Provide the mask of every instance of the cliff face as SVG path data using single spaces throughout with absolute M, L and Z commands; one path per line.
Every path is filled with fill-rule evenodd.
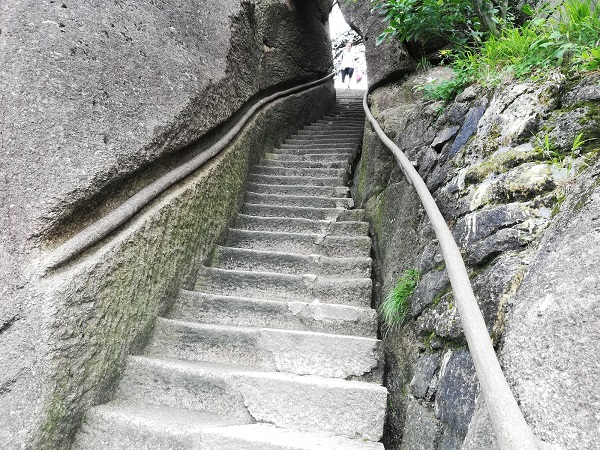
M 462 250 L 478 301 L 511 387 L 537 437 L 566 449 L 590 448 L 599 438 L 594 422 L 598 404 L 599 375 L 597 332 L 590 324 L 599 320 L 598 277 L 593 268 L 600 263 L 597 211 L 600 134 L 600 77 L 596 74 L 569 81 L 558 75 L 544 83 L 511 83 L 489 92 L 472 85 L 448 105 L 424 99 L 416 88 L 431 79 L 452 76 L 448 69 L 435 68 L 380 85 L 370 96 L 371 110 L 388 136 L 406 153 L 426 182 Z M 391 155 L 367 125 L 362 155 L 355 179 L 357 204 L 367 209 L 375 245 L 377 304 L 392 290 L 403 270 L 420 269 L 421 281 L 411 299 L 410 316 L 402 326 L 381 328 L 386 350 L 386 382 L 391 394 L 386 448 L 421 449 L 497 448 L 479 391 L 478 381 L 466 343 L 438 244 L 414 190 L 404 178 Z
M 126 198 L 209 144 L 241 107 L 270 91 L 324 75 L 332 66 L 327 21 L 331 2 L 221 1 L 84 2 L 42 2 L 6 0 L 0 7 L 0 101 L 1 105 L 0 215 L 0 441 L 2 448 L 68 448 L 70 438 L 85 408 L 107 396 L 125 355 L 139 346 L 158 312 L 169 307 L 169 300 L 221 235 L 241 199 L 243 182 L 248 165 L 299 125 L 320 115 L 332 104 L 333 90 L 325 85 L 270 109 L 259 123 L 255 121 L 224 156 L 166 194 L 149 209 L 79 261 L 42 277 L 39 265 L 49 251 Z

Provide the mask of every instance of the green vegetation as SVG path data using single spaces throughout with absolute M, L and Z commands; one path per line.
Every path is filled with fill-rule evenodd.
M 419 41 L 424 44 L 439 38 L 448 39 L 452 42 L 461 44 L 467 41 L 468 37 L 480 32 L 480 24 L 476 17 L 472 2 L 468 0 L 383 0 L 376 4 L 375 9 L 379 9 L 381 13 L 386 15 L 384 21 L 388 21 L 388 25 L 375 43 L 379 44 L 388 38 L 396 38 L 402 41 Z
M 583 133 L 579 133 L 574 139 L 573 143 L 570 149 L 561 150 L 552 143 L 547 131 L 543 137 L 536 136 L 537 144 L 535 150 L 536 154 L 542 159 L 547 160 L 553 165 L 559 168 L 565 168 L 570 172 L 572 168 L 572 161 L 581 156 L 584 145 L 588 142 L 595 140 L 594 138 L 588 139 L 583 139 Z
M 600 8 L 595 8 L 592 0 L 568 0 L 556 10 L 544 8 L 534 12 L 528 5 L 523 6 L 522 13 L 530 18 L 520 25 L 503 8 L 493 8 L 489 15 L 495 27 L 490 27 L 480 14 L 474 14 L 479 0 L 472 2 L 461 0 L 381 0 L 380 7 L 390 24 L 379 37 L 378 42 L 393 37 L 409 42 L 425 43 L 437 37 L 442 37 L 455 44 L 453 50 L 442 50 L 438 54 L 451 63 L 455 75 L 452 80 L 429 84 L 422 88 L 429 98 L 450 101 L 467 85 L 477 81 L 484 86 L 495 86 L 508 80 L 529 78 L 540 79 L 548 75 L 549 69 L 556 68 L 567 74 L 582 71 L 598 70 L 600 63 Z
M 408 316 L 410 312 L 410 299 L 414 291 L 418 284 L 420 277 L 420 271 L 413 269 L 407 269 L 399 278 L 396 285 L 380 306 L 380 311 L 383 317 L 385 324 L 390 327 L 401 324 Z

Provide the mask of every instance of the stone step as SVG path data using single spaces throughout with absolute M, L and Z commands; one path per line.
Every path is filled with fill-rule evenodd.
M 246 192 L 245 199 L 246 203 L 256 204 L 282 206 L 314 207 L 321 208 L 352 208 L 354 204 L 352 199 L 348 197 L 303 196 L 301 195 L 277 194 L 266 194 L 262 193 Z
M 285 161 L 299 161 L 310 162 L 314 161 L 319 162 L 327 162 L 331 161 L 336 162 L 351 162 L 353 155 L 351 152 L 342 152 L 338 153 L 326 152 L 322 152 L 318 153 L 301 154 L 289 153 L 269 153 L 265 154 L 265 159 L 272 161 L 280 160 Z
M 246 327 L 236 325 L 206 324 L 162 318 L 158 317 L 152 339 L 146 348 L 144 354 L 151 357 L 176 358 L 182 360 L 237 365 L 275 372 L 283 372 L 301 375 L 316 375 L 325 377 L 382 382 L 382 373 L 380 365 L 380 341 L 372 338 L 305 331 L 270 328 Z
M 212 430 L 216 427 L 225 427 L 247 422 L 242 420 L 220 416 L 207 412 L 153 405 L 143 403 L 121 404 L 115 402 L 91 408 L 86 414 L 84 423 L 73 447 L 74 450 L 172 450 L 176 449 L 187 450 L 198 450 L 203 448 L 204 430 L 210 430 L 212 439 Z
M 304 129 L 298 131 L 296 135 L 299 137 L 308 136 L 316 136 L 314 137 L 329 136 L 338 138 L 342 138 L 346 137 L 351 138 L 362 139 L 363 131 L 362 127 L 356 127 L 356 130 L 338 130 L 334 128 L 330 130 L 321 129 L 317 129 L 313 130 L 304 128 Z
M 256 231 L 237 229 L 230 229 L 226 242 L 226 246 L 268 251 L 295 253 L 307 255 L 314 254 L 337 257 L 369 257 L 371 248 L 371 239 L 366 236 L 331 236 L 323 234 L 295 233 L 260 231 Z
M 293 160 L 278 158 L 272 158 L 270 153 L 264 157 L 260 162 L 259 166 L 268 167 L 299 168 L 306 169 L 343 169 L 344 171 L 348 171 L 350 163 L 348 158 L 341 160 L 320 161 L 316 160 L 312 161 L 300 160 Z
M 274 153 L 281 156 L 281 158 L 285 159 L 291 156 L 305 158 L 313 158 L 317 155 L 336 155 L 341 153 L 345 153 L 350 158 L 354 157 L 356 147 L 351 147 L 349 148 L 336 149 L 320 148 L 281 148 L 274 150 Z
M 277 301 L 251 298 L 247 297 L 223 296 L 183 290 L 180 294 L 172 311 L 170 317 L 175 319 L 205 323 L 261 327 L 280 328 L 371 337 L 376 337 L 377 331 L 377 316 L 374 310 L 368 307 L 321 303 L 317 302 Z
M 324 276 L 334 276 L 342 273 L 349 277 L 369 278 L 371 271 L 371 259 L 367 257 L 330 257 L 319 255 L 304 255 L 285 252 L 262 251 L 249 249 L 230 247 L 216 247 L 211 263 L 215 267 L 224 269 L 265 272 L 273 272 L 302 275 L 309 274 Z
M 140 404 L 130 405 L 108 404 L 92 408 L 88 413 L 85 422 L 73 448 L 77 450 L 259 450 L 383 450 L 383 444 L 359 439 L 354 439 L 320 433 L 311 433 L 281 428 L 268 424 L 261 423 L 236 425 L 234 420 L 212 414 L 197 411 Z
M 356 221 L 350 221 L 338 222 L 330 220 L 314 220 L 301 218 L 273 217 L 258 217 L 241 214 L 238 217 L 235 228 L 256 231 L 288 232 L 293 233 L 306 233 L 351 236 L 364 236 L 368 234 L 369 228 L 368 222 Z
M 250 173 L 248 179 L 249 182 L 264 184 L 298 185 L 317 186 L 322 186 L 345 187 L 343 177 L 323 177 L 301 176 L 285 176 L 267 175 L 254 173 Z
M 308 141 L 301 142 L 295 143 L 282 143 L 279 148 L 279 153 L 283 150 L 291 150 L 304 151 L 308 149 L 325 149 L 338 152 L 342 149 L 345 150 L 352 149 L 358 146 L 360 142 L 358 140 L 353 142 L 330 142 Z
M 364 307 L 370 306 L 372 282 L 370 278 L 351 278 L 339 277 L 335 278 L 319 276 L 312 274 L 300 275 L 269 272 L 254 272 L 204 267 L 197 279 L 194 290 L 209 294 L 233 296 L 239 296 L 277 301 L 296 301 L 310 303 L 316 301 L 324 303 L 343 304 Z
M 269 194 L 292 195 L 311 195 L 323 197 L 347 197 L 351 194 L 349 188 L 344 186 L 319 186 L 297 185 L 262 184 L 251 182 L 247 184 L 247 191 L 256 193 Z
M 324 124 L 330 125 L 332 124 L 338 127 L 343 127 L 347 125 L 353 126 L 354 125 L 362 125 L 365 120 L 359 117 L 353 117 L 347 116 L 342 118 L 338 117 L 335 117 L 320 119 L 312 123 L 319 125 Z
M 204 433 L 203 438 L 211 450 L 384 450 L 383 444 L 378 442 L 366 441 L 362 439 L 353 439 L 337 436 L 303 432 L 281 428 L 265 423 L 214 428 Z
M 341 133 L 347 135 L 354 135 L 355 133 L 360 136 L 359 131 L 362 131 L 364 127 L 364 121 L 363 123 L 359 123 L 342 125 L 331 123 L 312 124 L 304 127 L 301 131 L 308 133 L 317 133 L 318 136 L 321 133 Z
M 349 220 L 353 221 L 356 220 L 360 221 L 364 219 L 364 210 L 355 210 L 324 208 L 300 207 L 276 206 L 248 204 L 243 204 L 242 214 L 260 217 L 300 218 L 319 220 L 342 221 Z
M 387 399 L 387 389 L 374 383 L 327 378 L 310 375 L 302 376 L 279 372 L 264 372 L 231 366 L 138 356 L 130 356 L 115 398 L 117 402 L 145 403 L 198 410 L 248 421 L 268 422 L 276 426 L 304 431 L 332 432 L 340 435 L 377 441 L 382 437 Z
M 308 143 L 327 144 L 336 144 L 334 143 L 352 145 L 359 141 L 359 137 L 338 137 L 336 136 L 332 137 L 321 135 L 317 136 L 313 135 L 306 135 L 294 138 L 290 138 L 285 141 L 285 144 L 292 144 L 290 145 L 298 144 L 303 145 Z
M 355 130 L 364 128 L 365 123 L 364 119 L 354 118 L 350 117 L 346 117 L 342 119 L 336 118 L 330 118 L 319 120 L 310 124 L 305 126 L 303 129 L 308 130 L 321 127 L 326 127 L 332 130 Z
M 252 174 L 275 176 L 296 177 L 306 177 L 317 178 L 321 177 L 330 178 L 336 178 L 342 180 L 347 176 L 347 169 L 331 168 L 324 168 L 282 167 L 274 166 L 276 167 L 256 165 L 252 168 Z

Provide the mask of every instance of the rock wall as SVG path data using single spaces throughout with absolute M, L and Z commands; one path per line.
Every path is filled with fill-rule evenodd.
M 96 2 L 5 1 L 0 5 L 0 102 L 2 106 L 0 138 L 0 229 L 0 443 L 3 448 L 66 449 L 85 407 L 105 399 L 119 373 L 124 356 L 141 345 L 157 314 L 169 307 L 170 300 L 218 240 L 239 203 L 248 164 L 298 126 L 317 117 L 330 107 L 334 94 L 330 85 L 282 102 L 262 113 L 231 147 L 202 170 L 164 194 L 134 220 L 75 263 L 41 277 L 39 264 L 50 250 L 159 175 L 207 145 L 236 112 L 261 94 L 325 74 L 332 66 L 327 24 L 330 1 L 298 2 L 295 6 L 275 1 L 177 2 L 162 0 L 140 4 L 129 1 Z
M 598 440 L 597 417 L 599 381 L 598 327 L 600 297 L 596 272 L 599 262 L 597 211 L 600 138 L 600 77 L 596 74 L 568 81 L 559 75 L 544 83 L 511 83 L 490 92 L 473 85 L 448 105 L 424 99 L 414 88 L 430 79 L 451 77 L 448 69 L 435 68 L 380 87 L 371 95 L 371 109 L 384 130 L 411 159 L 431 190 L 463 253 L 478 301 L 511 387 L 537 437 L 566 449 L 590 448 Z M 391 329 L 381 326 L 386 352 L 386 384 L 391 393 L 386 443 L 388 449 L 481 449 L 497 448 L 484 406 L 479 396 L 479 387 L 437 241 L 412 187 L 406 182 L 389 153 L 367 125 L 361 160 L 355 178 L 357 204 L 366 208 L 374 237 L 376 257 L 376 305 L 391 291 L 403 270 L 419 268 L 422 278 L 411 299 L 410 316 L 403 325 Z M 585 143 L 577 148 L 577 135 Z

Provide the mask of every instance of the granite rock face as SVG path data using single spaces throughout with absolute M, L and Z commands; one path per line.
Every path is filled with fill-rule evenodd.
M 379 86 L 371 95 L 370 108 L 384 130 L 413 163 L 431 191 L 464 256 L 474 291 L 492 340 L 501 351 L 503 367 L 534 432 L 548 443 L 586 449 L 598 438 L 592 422 L 597 406 L 595 364 L 590 364 L 587 376 L 580 362 L 590 360 L 579 352 L 591 349 L 596 333 L 589 328 L 597 312 L 594 306 L 596 275 L 592 268 L 598 252 L 594 209 L 598 176 L 597 155 L 600 148 L 595 138 L 600 130 L 597 73 L 567 81 L 559 77 L 542 83 L 511 83 L 486 93 L 474 84 L 447 105 L 423 99 L 413 88 L 429 79 L 443 79 L 452 76 L 439 67 Z M 389 357 L 387 378 L 393 404 L 389 409 L 397 424 L 390 423 L 386 437 L 390 448 L 495 448 L 483 400 L 476 401 L 479 389 L 458 315 L 437 240 L 412 187 L 406 182 L 392 158 L 367 125 L 360 164 L 356 176 L 356 203 L 367 208 L 377 257 L 374 262 L 378 303 L 391 291 L 402 271 L 415 268 L 421 270 L 421 281 L 411 299 L 411 316 L 400 328 L 384 329 L 384 348 Z M 449 359 L 462 361 L 460 370 L 449 372 L 463 375 L 444 379 L 444 368 L 452 366 Z M 460 407 L 447 395 L 451 393 L 466 393 Z M 591 140 L 573 151 L 576 136 Z M 570 414 L 564 425 L 558 424 L 562 409 Z M 430 427 L 431 413 L 435 419 Z
M 325 26 L 329 9 L 328 2 L 304 2 L 291 12 L 283 3 L 272 1 L 250 3 L 235 1 L 198 3 L 191 1 L 176 2 L 168 0 L 144 5 L 128 1 L 119 1 L 107 6 L 103 3 L 19 2 L 9 0 L 2 5 L 2 80 L 0 93 L 2 100 L 3 172 L 9 174 L 7 203 L 12 205 L 11 214 L 20 226 L 19 235 L 26 238 L 45 234 L 60 219 L 100 190 L 146 165 L 184 148 L 227 119 L 252 97 L 271 87 L 324 74 L 331 65 L 328 32 Z
M 294 8 L 278 1 L 175 2 L 167 0 L 142 4 L 126 0 L 111 2 L 41 2 L 7 0 L 0 7 L 0 101 L 2 105 L 0 149 L 0 229 L 0 365 L 7 369 L 0 374 L 0 440 L 3 448 L 65 448 L 85 406 L 97 402 L 118 375 L 123 356 L 142 342 L 158 310 L 168 307 L 168 296 L 175 292 L 220 235 L 238 198 L 252 147 L 267 149 L 306 120 L 314 119 L 332 105 L 333 89 L 323 87 L 313 96 L 289 104 L 278 111 L 243 139 L 244 150 L 238 149 L 169 199 L 177 205 L 159 205 L 123 235 L 111 236 L 111 250 L 93 251 L 85 265 L 70 265 L 41 280 L 38 267 L 47 252 L 148 183 L 191 156 L 199 144 L 208 145 L 238 110 L 267 92 L 324 75 L 331 66 L 327 23 L 330 1 L 300 2 Z M 183 241 L 196 237 L 198 248 L 183 250 Z M 196 211 L 203 194 L 209 208 Z M 99 326 L 105 334 L 93 334 Z

